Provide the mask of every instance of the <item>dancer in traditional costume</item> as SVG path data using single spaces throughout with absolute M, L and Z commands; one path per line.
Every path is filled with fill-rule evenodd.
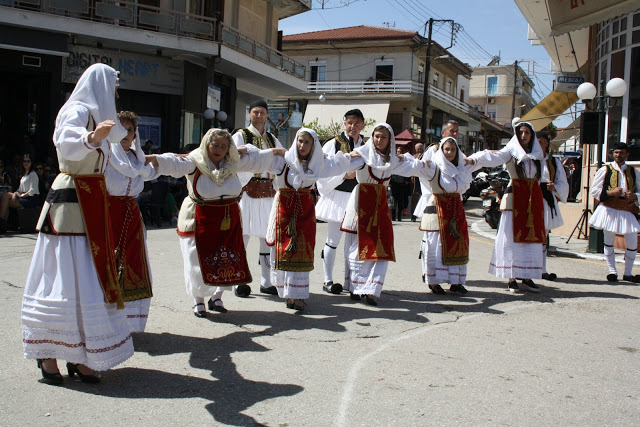
M 185 280 L 187 293 L 193 296 L 195 304 L 193 308 L 196 317 L 206 317 L 205 299 L 209 297 L 208 306 L 209 310 L 226 313 L 221 297 L 225 287 L 249 283 L 252 279 L 248 266 L 242 235 L 243 231 L 238 199 L 243 189 L 236 172 L 245 171 L 263 171 L 273 169 L 274 154 L 284 155 L 285 148 L 259 150 L 254 147 L 240 149 L 245 154 L 241 157 L 238 149 L 231 141 L 231 135 L 224 129 L 211 129 L 202 137 L 201 145 L 186 157 L 176 157 L 173 153 L 155 156 L 162 173 L 176 177 L 186 176 L 189 195 L 183 202 L 179 213 L 177 230 L 184 261 Z
M 252 174 L 244 173 L 239 174 L 244 193 L 240 203 L 240 207 L 242 214 L 243 240 L 246 247 L 249 241 L 250 236 L 256 236 L 259 241 L 259 262 L 261 269 L 260 291 L 267 294 L 276 295 L 278 290 L 270 282 L 270 252 L 265 240 L 267 228 L 267 213 L 271 209 L 276 191 L 273 184 L 273 175 L 265 172 Z M 250 126 L 239 130 L 233 134 L 233 141 L 238 148 L 244 145 L 252 145 L 260 149 L 278 148 L 283 146 L 276 137 L 265 129 L 265 125 L 268 115 L 267 103 L 263 100 L 258 100 L 249 105 L 249 112 Z M 243 284 L 236 287 L 235 294 L 240 297 L 248 297 L 252 291 L 248 284 Z
M 467 293 L 465 286 L 469 256 L 469 239 L 465 211 L 462 201 L 462 195 L 469 187 L 472 180 L 472 171 L 481 166 L 465 164 L 465 156 L 460 150 L 455 139 L 450 137 L 442 140 L 437 151 L 433 154 L 431 163 L 426 166 L 430 172 L 421 181 L 428 185 L 431 196 L 421 216 L 420 230 L 424 232 L 422 251 L 422 260 L 423 280 L 435 294 L 446 294 L 440 283 L 450 283 L 450 291 L 463 294 Z
M 629 153 L 627 144 L 618 143 L 613 146 L 613 157 L 614 161 L 602 167 L 596 172 L 590 193 L 599 202 L 589 222 L 592 227 L 604 231 L 604 251 L 609 271 L 607 280 L 615 283 L 618 279 L 615 263 L 614 242 L 616 233 L 624 236 L 626 249 L 624 256 L 625 266 L 622 280 L 640 284 L 640 276 L 633 275 L 632 271 L 637 252 L 637 236 L 640 231 L 640 225 L 636 217 L 640 212 L 638 207 L 640 174 L 636 169 L 626 163 Z
M 558 203 L 558 201 L 566 203 L 569 191 L 569 186 L 564 168 L 560 161 L 549 154 L 549 134 L 543 131 L 535 133 L 545 157 L 542 163 L 543 170 L 540 185 L 543 197 L 545 231 L 548 239 L 550 231 L 564 224 Z M 548 273 L 547 269 L 548 243 L 543 246 L 543 269 L 542 278 L 546 280 L 553 281 L 557 279 L 556 273 Z
M 327 223 L 327 239 L 322 254 L 324 273 L 324 281 L 323 288 L 326 293 L 339 294 L 343 291 L 343 285 L 333 280 L 333 272 L 337 249 L 343 234 L 340 228 L 350 196 L 357 183 L 354 172 L 349 172 L 341 176 L 335 176 L 317 181 L 316 186 L 321 196 L 316 206 L 316 218 Z M 339 152 L 347 154 L 362 145 L 363 138 L 360 132 L 364 129 L 365 125 L 363 113 L 358 109 L 353 109 L 346 112 L 343 119 L 345 130 L 339 135 L 324 144 L 323 152 L 331 157 Z M 345 277 L 349 277 L 347 254 L 348 249 L 345 245 L 344 252 Z
M 103 64 L 93 64 L 83 73 L 70 97 L 58 113 L 53 138 L 57 153 L 61 173 L 57 176 L 48 195 L 38 223 L 39 233 L 25 288 L 22 306 L 22 318 L 24 353 L 27 359 L 37 359 L 44 381 L 59 385 L 63 380 L 57 368 L 57 359 L 66 360 L 69 376 L 77 373 L 84 382 L 98 382 L 99 378 L 94 371 L 105 371 L 123 362 L 134 354 L 130 330 L 125 314 L 123 297 L 117 280 L 113 247 L 110 241 L 106 187 L 103 173 L 107 165 L 110 153 L 110 145 L 118 144 L 127 133 L 118 121 L 115 105 L 117 74 L 114 69 Z
M 521 122 L 515 126 L 515 134 L 504 148 L 498 152 L 482 151 L 469 156 L 470 161 L 479 161 L 485 166 L 490 167 L 505 164 L 511 180 L 506 189 L 500 205 L 501 217 L 490 265 L 489 272 L 497 277 L 508 278 L 508 291 L 517 293 L 521 287 L 530 292 L 540 292 L 539 286 L 531 280 L 541 278 L 543 271 L 543 246 L 547 241 L 545 232 L 543 198 L 539 183 L 542 176 L 542 162 L 544 155 L 535 135 L 532 125 L 526 122 Z M 523 278 L 522 283 L 519 288 L 515 278 Z
M 112 145 L 110 161 L 105 174 L 108 196 L 109 217 L 111 224 L 111 241 L 115 248 L 117 273 L 125 306 L 126 317 L 132 332 L 143 332 L 148 318 L 152 287 L 146 241 L 146 231 L 136 198 L 144 188 L 144 181 L 157 177 L 157 170 L 150 164 L 145 164 L 145 155 L 142 149 L 137 131 L 137 117 L 134 112 L 124 111 L 118 114 L 119 121 L 128 133 L 119 144 Z
M 351 170 L 355 170 L 358 183 L 351 195 L 341 227 L 347 234 L 345 243 L 348 249 L 348 259 L 350 276 L 345 280 L 345 289 L 349 291 L 352 299 L 359 300 L 363 295 L 368 305 L 377 305 L 375 298 L 380 296 L 389 261 L 395 261 L 393 233 L 390 211 L 387 204 L 386 188 L 392 174 L 408 176 L 426 173 L 425 163 L 418 160 L 407 154 L 400 158 L 395 155 L 395 136 L 389 124 L 382 123 L 375 126 L 372 136 L 366 144 L 353 150 Z
M 295 145 L 288 150 L 284 158 L 285 162 L 276 176 L 275 183 L 278 189 L 270 215 L 266 241 L 271 248 L 272 272 L 272 281 L 275 285 L 281 298 L 285 298 L 287 307 L 300 311 L 304 310 L 305 300 L 309 298 L 309 273 L 314 267 L 314 254 L 316 231 L 316 221 L 314 201 L 310 191 L 316 179 L 336 175 L 343 175 L 350 165 L 350 157 L 339 152 L 332 156 L 325 157 L 316 132 L 307 128 L 300 128 L 296 134 Z

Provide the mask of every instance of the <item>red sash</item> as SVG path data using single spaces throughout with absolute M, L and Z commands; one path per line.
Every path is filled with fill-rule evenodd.
M 538 183 L 535 179 L 512 179 L 513 195 L 513 224 L 514 242 L 519 243 L 527 243 L 546 244 L 546 236 L 544 224 L 544 209 L 542 192 Z
M 248 267 L 242 235 L 241 217 L 239 207 L 236 199 L 226 199 L 221 201 L 209 201 L 196 205 L 195 241 L 203 280 L 206 285 L 217 286 L 229 286 L 251 282 L 252 278 Z
M 464 208 L 459 193 L 445 193 L 443 194 L 434 194 L 437 212 L 442 250 L 442 261 L 443 265 L 463 265 L 468 263 L 469 259 L 469 241 L 468 230 Z
M 79 204 L 81 209 L 87 238 L 90 246 L 93 263 L 107 303 L 117 303 L 118 310 L 124 308 L 124 303 L 120 287 L 117 278 L 114 246 L 110 236 L 109 218 L 107 208 L 107 195 L 105 179 L 103 175 L 73 175 L 74 181 Z
M 151 279 L 149 271 L 142 218 L 135 197 L 117 196 L 108 196 L 109 215 L 111 223 L 111 240 L 115 246 L 117 272 L 124 301 L 130 301 L 152 297 Z
M 279 189 L 275 223 L 275 242 L 266 242 L 271 245 L 275 245 L 275 251 L 274 269 L 290 271 L 310 271 L 314 269 L 314 253 L 316 233 L 315 208 L 314 201 L 309 189 L 302 189 L 298 191 L 288 188 Z
M 378 184 L 359 184 L 358 207 L 358 259 L 364 261 L 373 261 L 380 260 L 395 261 L 393 230 L 390 211 L 387 202 L 387 196 L 385 186 Z

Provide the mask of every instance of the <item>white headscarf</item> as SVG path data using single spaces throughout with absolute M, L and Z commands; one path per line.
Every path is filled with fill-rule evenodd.
M 117 72 L 112 68 L 104 64 L 94 64 L 87 68 L 78 81 L 72 93 L 69 98 L 60 110 L 56 119 L 56 128 L 54 134 L 63 125 L 62 118 L 68 109 L 78 106 L 82 106 L 88 110 L 95 121 L 96 125 L 107 120 L 112 120 L 117 124 L 112 127 L 110 132 L 106 139 L 113 144 L 119 143 L 126 136 L 127 132 L 118 120 L 115 102 L 115 92 L 117 85 Z
M 207 148 L 213 137 L 213 133 L 222 129 L 212 128 L 203 136 L 199 147 L 189 153 L 189 156 L 194 162 L 201 173 L 208 176 L 218 185 L 222 185 L 225 179 L 234 175 L 237 171 L 240 158 L 238 150 L 230 137 L 228 141 L 228 150 L 221 162 L 220 168 L 215 169 L 213 163 L 209 158 Z
M 534 160 L 543 160 L 545 155 L 544 154 L 536 136 L 535 130 L 531 124 L 527 122 L 520 122 L 516 124 L 514 135 L 507 144 L 506 147 L 517 160 L 520 163 L 525 160 L 529 159 Z M 532 133 L 531 140 L 531 152 L 527 153 L 521 144 L 518 135 L 519 128 L 524 125 L 527 125 L 530 129 Z
M 297 132 L 292 147 L 286 153 L 284 159 L 289 167 L 295 174 L 294 180 L 290 184 L 295 188 L 301 188 L 303 179 L 314 179 L 319 175 L 323 168 L 324 164 L 324 154 L 317 133 L 313 130 L 309 128 L 300 128 Z M 304 132 L 312 136 L 314 143 L 310 155 L 310 159 L 306 161 L 301 160 L 298 154 L 297 146 L 297 142 L 299 135 Z
M 470 170 L 466 167 L 465 162 L 466 157 L 460 148 L 456 140 L 452 137 L 446 137 L 440 141 L 438 150 L 433 155 L 432 160 L 444 175 L 456 177 L 466 184 L 470 184 L 473 178 Z M 444 157 L 443 146 L 447 141 L 451 141 L 456 144 L 458 155 L 458 160 L 456 165 Z
M 355 149 L 360 155 L 366 164 L 374 169 L 385 171 L 393 168 L 399 161 L 396 155 L 396 145 L 394 132 L 388 124 L 384 123 L 379 123 L 374 126 L 371 137 L 365 144 Z M 378 127 L 383 127 L 388 130 L 390 135 L 389 148 L 389 161 L 385 161 L 383 156 L 376 150 L 373 140 L 373 135 Z
M 140 143 L 138 129 L 136 129 L 136 133 L 130 149 L 135 155 L 135 160 L 131 160 L 127 153 L 123 148 L 121 144 L 113 144 L 111 147 L 111 152 L 110 163 L 120 174 L 130 178 L 135 178 L 138 176 L 148 177 L 153 171 L 151 167 L 145 167 L 145 156 Z

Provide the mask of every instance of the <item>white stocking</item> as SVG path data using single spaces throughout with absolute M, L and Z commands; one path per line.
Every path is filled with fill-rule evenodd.
M 614 249 L 615 233 L 607 231 L 603 231 L 604 237 L 604 253 L 610 274 L 617 274 L 615 263 L 615 254 Z

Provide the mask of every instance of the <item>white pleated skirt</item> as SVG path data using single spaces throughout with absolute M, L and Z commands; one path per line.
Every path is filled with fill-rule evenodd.
M 138 300 L 126 302 L 125 307 L 126 318 L 131 332 L 144 332 L 148 318 L 151 298 L 147 298 Z
M 543 272 L 543 253 L 542 244 L 535 244 L 515 243 L 513 237 L 513 212 L 509 210 L 502 212 L 489 269 L 489 273 L 501 278 L 505 278 L 540 279 Z
M 559 206 L 557 201 L 556 203 L 556 210 L 552 216 L 552 211 L 547 201 L 543 199 L 544 209 L 544 222 L 546 230 L 551 230 L 559 227 L 563 225 L 564 223 Z
M 212 296 L 217 292 L 226 289 L 223 287 L 211 286 L 204 283 L 198 257 L 195 239 L 193 236 L 179 236 L 181 251 L 183 256 L 185 283 L 187 293 L 195 298 L 208 298 Z
M 442 248 L 439 231 L 424 232 L 422 252 L 423 276 L 426 284 L 431 285 L 444 283 L 465 285 L 467 272 L 467 264 L 461 265 L 451 265 L 447 266 L 442 263 Z
M 354 294 L 361 295 L 374 295 L 376 298 L 380 296 L 384 282 L 388 266 L 388 261 L 362 261 L 358 259 L 358 243 L 357 234 L 353 233 L 345 233 L 345 244 L 348 248 L 348 263 L 350 271 L 349 277 L 345 278 L 344 289 Z
M 640 232 L 640 226 L 635 216 L 630 212 L 616 209 L 600 204 L 595 210 L 589 222 L 590 225 L 597 229 L 603 230 L 623 235 L 636 233 Z
M 39 233 L 25 287 L 21 312 L 24 354 L 27 359 L 53 358 L 75 363 L 83 364 L 96 371 L 105 371 L 127 360 L 134 352 L 130 329 L 126 316 L 126 310 L 118 310 L 115 303 L 107 304 L 95 270 L 87 239 L 83 236 L 54 236 Z
M 316 219 L 327 222 L 336 222 L 341 223 L 344 217 L 344 214 L 351 194 L 350 192 L 338 191 L 334 190 L 325 196 L 321 196 L 315 207 L 316 213 Z
M 268 224 L 269 214 L 271 211 L 274 200 L 274 197 L 262 198 L 251 198 L 245 193 L 244 193 L 239 203 L 242 219 L 242 227 L 244 235 L 256 236 L 262 239 L 266 238 Z

